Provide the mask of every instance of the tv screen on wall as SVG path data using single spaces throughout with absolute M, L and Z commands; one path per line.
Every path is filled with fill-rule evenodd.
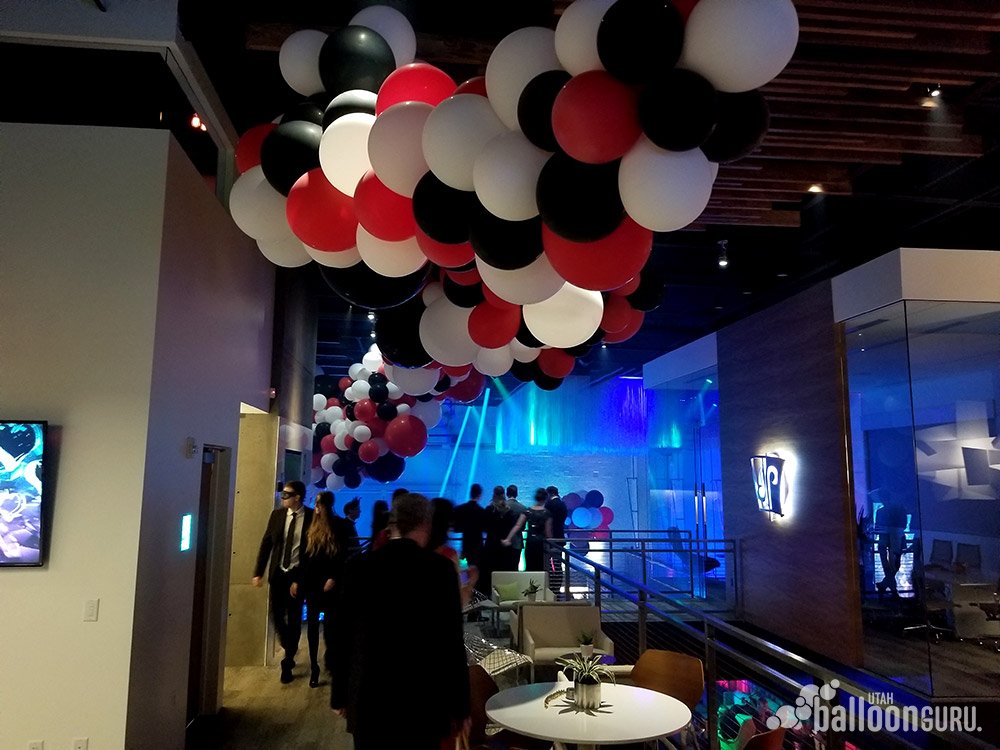
M 38 566 L 42 564 L 43 541 L 43 506 L 46 501 L 43 465 L 46 443 L 46 423 L 38 421 L 0 421 L 0 567 L 19 566 Z

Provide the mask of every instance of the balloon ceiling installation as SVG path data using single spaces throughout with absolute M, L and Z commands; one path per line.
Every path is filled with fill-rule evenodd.
M 794 54 L 799 23 L 791 0 L 576 0 L 564 10 L 555 29 L 527 26 L 501 39 L 488 60 L 485 76 L 456 84 L 443 70 L 415 60 L 415 33 L 403 13 L 386 6 L 370 6 L 332 34 L 307 29 L 293 34 L 282 45 L 278 63 L 286 83 L 307 99 L 275 122 L 252 127 L 238 143 L 236 159 L 240 174 L 229 199 L 234 221 L 273 263 L 291 268 L 316 260 L 331 288 L 354 305 L 384 311 L 376 331 L 380 349 L 403 381 L 435 378 L 448 368 L 466 368 L 491 377 L 508 372 L 547 389 L 556 388 L 594 344 L 622 342 L 635 334 L 662 298 L 663 286 L 646 269 L 656 232 L 677 231 L 698 219 L 708 203 L 719 164 L 741 159 L 759 146 L 768 127 L 768 106 L 757 89 L 779 74 Z
M 366 477 L 385 484 L 400 478 L 405 466 L 405 459 L 419 454 L 426 446 L 428 433 L 442 418 L 442 400 L 447 399 L 460 403 L 472 403 L 481 396 L 485 387 L 485 377 L 470 366 L 451 368 L 436 367 L 405 368 L 385 364 L 383 352 L 373 344 L 360 363 L 351 364 L 348 375 L 339 379 L 325 374 L 316 378 L 316 392 L 313 397 L 314 424 L 313 466 L 312 481 L 318 486 L 334 491 L 344 487 L 357 488 Z M 417 359 L 426 360 L 426 355 L 417 355 Z M 416 352 L 404 352 L 407 358 Z

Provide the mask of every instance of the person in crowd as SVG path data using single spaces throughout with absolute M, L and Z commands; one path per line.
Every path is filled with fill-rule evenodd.
M 331 708 L 346 718 L 348 731 L 353 734 L 355 750 L 382 750 L 405 747 L 409 750 L 439 750 L 442 740 L 454 731 L 469 731 L 470 695 L 457 575 L 453 563 L 427 548 L 431 534 L 431 505 L 421 495 L 407 494 L 393 500 L 390 522 L 396 537 L 374 552 L 351 559 L 345 570 L 342 611 L 335 620 L 335 635 L 331 641 Z M 402 649 L 415 648 L 433 658 L 417 670 L 408 670 Z
M 509 571 L 513 569 L 511 556 L 503 543 L 511 532 L 516 520 L 507 503 L 504 488 L 497 485 L 494 489 L 490 504 L 486 507 L 484 515 L 485 520 L 484 525 L 486 534 L 484 552 L 485 564 L 491 576 L 494 571 Z
M 477 483 L 470 486 L 469 500 L 455 508 L 453 519 L 453 529 L 462 535 L 461 557 L 465 559 L 470 567 L 475 566 L 480 572 L 477 588 L 485 596 L 489 597 L 489 573 L 484 555 L 483 538 L 485 519 L 484 509 L 480 504 L 482 493 L 482 486 Z
M 432 509 L 432 527 L 428 548 L 452 561 L 460 578 L 461 601 L 463 609 L 470 603 L 473 589 L 478 579 L 478 569 L 474 566 L 469 566 L 467 573 L 463 577 L 459 554 L 453 547 L 448 544 L 448 533 L 451 528 L 455 505 L 445 498 L 435 498 L 431 501 Z
M 516 485 L 509 484 L 506 491 L 507 504 L 515 518 L 518 519 L 526 513 L 526 507 L 518 501 L 518 489 Z M 524 545 L 523 535 L 519 532 L 513 536 L 511 546 L 508 548 L 510 557 L 509 562 L 512 570 L 517 570 L 520 565 L 521 556 Z
M 568 515 L 568 511 L 559 494 L 558 488 L 554 486 L 548 486 L 546 490 L 548 497 L 545 506 L 552 516 L 552 530 L 551 537 L 560 540 L 565 540 L 565 523 Z M 554 591 L 559 591 L 563 583 L 563 560 L 557 551 L 551 551 L 545 561 L 545 567 L 550 571 L 550 588 Z M 560 541 L 552 543 L 561 547 L 564 543 Z
M 372 521 L 370 538 L 373 539 L 377 537 L 381 531 L 387 527 L 389 518 L 389 504 L 385 501 L 380 499 L 375 501 L 372 508 Z
M 390 514 L 387 520 L 385 527 L 379 531 L 378 535 L 373 538 L 368 548 L 370 551 L 374 551 L 384 546 L 393 537 L 392 520 L 392 514 L 390 509 Z M 406 488 L 398 488 L 393 492 L 391 501 L 393 509 L 397 499 L 410 493 Z
M 545 489 L 539 488 L 535 493 L 534 504 L 519 515 L 518 520 L 508 536 L 504 541 L 504 545 L 512 545 L 513 540 L 521 536 L 522 529 L 527 528 L 527 541 L 525 547 L 525 569 L 529 571 L 543 571 L 545 567 L 545 540 L 552 537 L 553 531 L 553 521 L 552 516 L 545 506 L 548 496 Z
M 334 496 L 332 492 L 322 491 L 317 494 L 312 521 L 309 526 L 304 547 L 304 554 L 300 554 L 300 564 L 294 571 L 294 581 L 291 585 L 290 595 L 296 599 L 305 599 L 307 615 L 307 635 L 311 669 L 309 685 L 316 688 L 319 684 L 320 668 L 318 660 L 318 651 L 320 631 L 320 613 L 324 614 L 324 635 L 328 636 L 329 623 L 331 618 L 334 587 L 341 578 L 341 573 L 348 549 L 348 540 L 337 536 L 337 518 L 333 511 Z
M 269 571 L 267 578 L 270 590 L 270 607 L 276 633 L 284 652 L 284 657 L 281 662 L 281 682 L 286 684 L 292 681 L 292 669 L 301 634 L 302 598 L 292 595 L 291 591 L 302 556 L 303 542 L 307 537 L 314 510 L 304 506 L 305 486 L 301 481 L 290 481 L 285 483 L 281 493 L 282 507 L 271 512 L 258 552 L 252 582 L 255 587 L 262 587 L 265 568 Z
M 347 540 L 347 554 L 350 555 L 354 554 L 360 550 L 360 544 L 356 524 L 357 519 L 360 517 L 361 512 L 360 508 L 361 500 L 359 497 L 354 497 L 344 505 L 344 517 L 338 521 L 342 529 L 337 530 L 341 537 Z

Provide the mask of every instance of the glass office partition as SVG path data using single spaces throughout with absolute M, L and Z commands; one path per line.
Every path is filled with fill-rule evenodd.
M 846 348 L 854 480 L 866 667 L 911 689 L 937 697 L 975 697 L 996 695 L 995 679 L 1000 663 L 995 647 L 1000 638 L 997 585 L 1000 568 L 1000 442 L 996 404 L 1000 398 L 1000 304 L 905 301 L 850 320 L 844 324 Z

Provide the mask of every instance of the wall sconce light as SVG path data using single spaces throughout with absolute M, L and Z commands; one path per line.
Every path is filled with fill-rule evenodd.
M 727 240 L 721 240 L 717 243 L 720 248 L 720 253 L 718 259 L 718 264 L 720 268 L 724 268 L 728 266 L 729 263 L 726 249 L 728 242 Z
M 785 460 L 776 454 L 754 456 L 750 457 L 756 498 L 759 511 L 772 513 L 780 516 L 784 516 L 784 506 L 787 499 L 788 485 L 784 476 Z

